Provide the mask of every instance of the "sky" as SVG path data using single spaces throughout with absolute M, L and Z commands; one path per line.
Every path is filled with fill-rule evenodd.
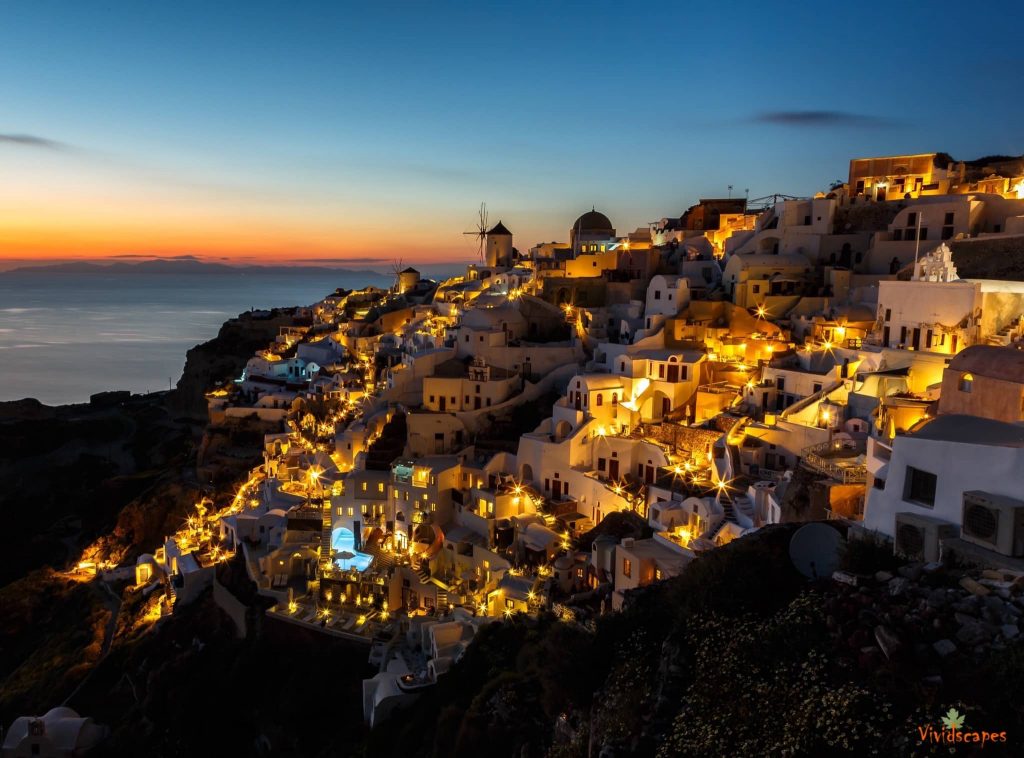
M 473 228 L 481 201 L 513 231 L 517 248 L 566 238 L 573 219 L 595 205 L 622 233 L 681 212 L 701 198 L 733 195 L 811 194 L 846 176 L 850 157 L 940 151 L 962 158 L 1024 153 L 1024 72 L 1021 45 L 1024 4 L 995 2 L 721 3 L 545 3 L 186 2 L 64 2 L 5 0 L 0 25 L 0 259 L 21 260 L 193 255 L 242 262 L 360 265 L 383 261 L 436 262 L 474 258 Z

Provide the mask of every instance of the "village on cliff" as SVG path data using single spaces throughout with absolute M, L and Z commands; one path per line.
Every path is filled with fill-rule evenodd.
M 569 239 L 519 250 L 507 225 L 480 220 L 480 259 L 457 277 L 435 282 L 397 265 L 392 289 L 339 290 L 293 314 L 292 324 L 249 360 L 240 378 L 207 393 L 211 424 L 258 423 L 264 432 L 264 458 L 229 502 L 203 501 L 181 530 L 128 569 L 154 623 L 213 585 L 214 595 L 245 634 L 245 608 L 216 581 L 215 565 L 239 553 L 272 618 L 364 644 L 378 673 L 363 683 L 365 721 L 376 725 L 446 674 L 482 626 L 518 614 L 552 611 L 568 623 L 586 624 L 629 603 L 630 590 L 676 576 L 701 555 L 762 528 L 785 522 L 829 521 L 848 539 L 885 539 L 897 553 L 927 564 L 950 557 L 991 570 L 1024 573 L 1024 281 L 997 275 L 1006 253 L 1024 241 L 1024 160 L 997 157 L 968 162 L 935 153 L 851 160 L 848 179 L 810 197 L 703 199 L 680 215 L 622 235 L 597 209 L 567 221 Z

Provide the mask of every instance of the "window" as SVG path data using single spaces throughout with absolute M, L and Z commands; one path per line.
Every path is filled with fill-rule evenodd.
M 366 492 L 368 488 L 366 481 L 361 483 L 361 488 L 362 492 Z
M 350 507 L 347 507 L 347 515 L 350 517 L 354 516 L 354 509 L 352 506 L 348 506 Z
M 632 565 L 630 559 L 623 558 L 622 568 L 623 574 L 627 578 L 631 577 Z
M 598 406 L 602 406 L 603 404 L 603 396 L 600 392 L 596 396 L 596 405 Z
M 514 601 L 510 598 L 506 598 L 505 601 L 505 608 L 509 610 L 515 609 L 514 608 Z
M 752 285 L 752 293 L 755 294 L 759 294 L 760 292 L 760 286 L 755 284 L 756 285 Z
M 598 470 L 603 472 L 605 470 L 606 466 L 606 459 L 604 458 L 599 457 L 598 460 Z
M 946 212 L 944 219 L 944 225 L 952 225 L 956 222 L 954 222 L 955 212 Z
M 919 237 L 921 241 L 927 240 L 928 231 L 927 227 L 923 227 L 920 229 L 920 233 Z
M 385 490 L 385 486 L 383 482 L 379 482 L 381 483 L 378 483 L 378 492 L 383 494 Z
M 959 388 L 960 392 L 971 393 L 974 379 L 972 373 L 966 373 L 961 376 L 959 383 Z
M 660 379 L 664 379 L 665 377 L 665 368 L 664 364 L 659 364 L 659 366 L 658 375 Z
M 613 406 L 618 404 L 618 397 L 617 393 L 613 392 L 611 398 L 611 403 Z
M 435 397 L 434 395 L 430 395 L 429 397 L 429 401 L 430 403 L 434 403 L 435 401 Z
M 916 226 L 917 222 L 917 212 L 910 212 L 907 216 L 907 220 L 906 227 L 912 227 Z
M 934 507 L 937 484 L 937 475 L 907 465 L 904 490 L 904 499 L 929 507 Z
M 663 577 L 662 572 L 660 568 L 655 568 L 654 577 L 656 582 L 657 581 L 661 581 Z
M 661 291 L 659 290 L 655 290 L 654 295 L 654 299 L 656 300 L 660 300 L 661 298 Z
M 890 321 L 891 319 L 891 308 L 886 308 L 885 311 L 884 320 L 886 321 Z

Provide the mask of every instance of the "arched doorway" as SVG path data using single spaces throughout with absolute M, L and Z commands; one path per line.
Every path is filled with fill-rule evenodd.
M 523 464 L 520 468 L 520 482 L 525 484 L 534 482 L 534 473 L 531 464 Z

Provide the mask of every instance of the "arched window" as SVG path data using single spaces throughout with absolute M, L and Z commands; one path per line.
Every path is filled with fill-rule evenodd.
M 596 396 L 596 405 L 598 406 L 602 406 L 603 404 L 603 396 L 600 392 Z
M 959 384 L 959 391 L 968 393 L 972 391 L 974 376 L 970 373 L 966 373 L 961 376 Z
M 613 405 L 617 405 L 618 403 L 618 397 L 617 393 L 613 392 L 611 396 L 611 404 Z

